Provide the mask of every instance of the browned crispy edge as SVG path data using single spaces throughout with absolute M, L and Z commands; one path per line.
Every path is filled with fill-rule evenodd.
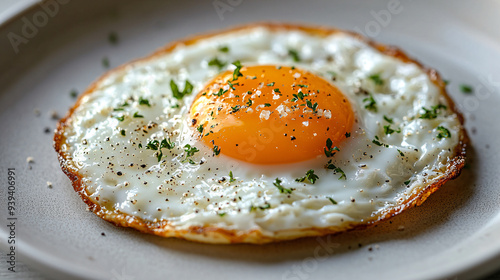
M 93 83 L 80 97 L 64 118 L 59 121 L 54 137 L 54 147 L 57 152 L 62 170 L 72 182 L 73 188 L 96 215 L 118 226 L 131 227 L 143 232 L 150 233 L 166 237 L 176 237 L 194 241 L 213 243 L 254 243 L 261 244 L 276 241 L 287 240 L 310 236 L 319 236 L 370 227 L 380 222 L 388 219 L 411 207 L 420 205 L 434 192 L 446 182 L 459 176 L 465 164 L 466 148 L 468 141 L 467 134 L 463 126 L 464 119 L 462 115 L 457 109 L 452 99 L 447 95 L 444 82 L 436 70 L 424 66 L 408 56 L 398 48 L 377 43 L 356 33 L 326 27 L 308 26 L 296 24 L 270 23 L 254 23 L 222 31 L 192 37 L 169 44 L 146 57 L 121 66 L 106 73 Z M 202 39 L 226 33 L 254 28 L 260 26 L 275 30 L 281 29 L 298 30 L 320 36 L 325 36 L 339 32 L 347 33 L 369 44 L 383 53 L 392 56 L 405 62 L 413 62 L 426 72 L 433 83 L 439 87 L 443 96 L 447 99 L 451 108 L 457 115 L 461 124 L 460 141 L 454 152 L 454 157 L 449 161 L 446 172 L 436 180 L 430 183 L 419 192 L 412 195 L 401 204 L 372 217 L 364 222 L 345 224 L 340 227 L 314 228 L 286 230 L 270 235 L 257 230 L 246 231 L 230 230 L 209 226 L 193 226 L 188 229 L 181 230 L 169 225 L 167 221 L 153 222 L 143 220 L 139 218 L 115 211 L 107 210 L 90 200 L 85 190 L 82 178 L 78 171 L 72 164 L 71 155 L 64 150 L 65 140 L 64 132 L 70 121 L 72 114 L 82 101 L 84 96 L 91 94 L 100 82 L 116 71 L 122 70 L 135 62 L 153 59 L 160 55 L 171 51 L 181 45 L 191 45 Z

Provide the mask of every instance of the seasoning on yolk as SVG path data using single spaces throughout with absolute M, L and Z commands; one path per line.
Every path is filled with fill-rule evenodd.
M 350 131 L 354 120 L 354 116 L 350 103 L 338 88 L 322 78 L 306 71 L 295 68 L 266 65 L 245 67 L 240 68 L 241 77 L 230 71 L 222 73 L 211 81 L 198 95 L 192 105 L 190 112 L 191 122 L 207 147 L 220 149 L 221 154 L 254 164 L 280 164 L 297 162 L 311 159 L 323 154 L 329 137 L 334 146 L 338 145 Z

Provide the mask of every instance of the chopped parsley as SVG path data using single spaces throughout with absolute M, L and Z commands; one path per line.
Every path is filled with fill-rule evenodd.
M 296 86 L 303 88 L 308 88 L 308 85 L 299 84 Z
M 442 126 L 438 126 L 437 129 L 439 132 L 437 136 L 438 139 L 446 138 L 450 138 L 451 136 L 451 135 L 450 131 L 446 128 Z
M 443 81 L 445 85 L 449 85 L 450 81 L 448 80 L 443 80 Z
M 70 95 L 72 98 L 76 98 L 78 96 L 78 92 L 74 89 L 73 89 L 70 91 Z
M 201 124 L 197 127 L 197 131 L 201 134 L 203 134 L 204 129 L 203 124 Z
M 115 32 L 110 32 L 108 36 L 108 41 L 113 45 L 114 45 L 118 44 L 119 38 L 118 39 L 118 34 Z
M 333 157 L 331 156 L 335 155 L 336 151 L 340 151 L 341 150 L 337 147 L 332 147 L 333 145 L 333 143 L 331 139 L 329 137 L 326 141 L 326 148 L 324 148 L 325 155 L 328 157 Z
M 384 80 L 382 80 L 379 74 L 376 74 L 369 76 L 369 80 L 370 79 L 377 85 L 382 85 L 384 84 Z
M 215 95 L 219 97 L 223 95 L 223 94 L 227 92 L 227 90 L 223 90 L 221 87 L 217 93 L 213 93 L 213 95 Z
M 222 217 L 226 215 L 226 213 L 222 212 L 221 212 L 217 214 L 221 217 Z
M 123 128 L 120 132 L 121 135 L 124 136 L 126 135 L 126 132 Z
M 229 174 L 229 182 L 231 183 L 237 180 L 235 179 L 234 179 L 232 171 L 230 171 Z
M 257 206 L 251 205 L 250 208 L 250 212 L 251 212 L 258 209 L 263 210 L 271 208 L 271 206 L 267 201 L 264 206 Z
M 221 52 L 227 53 L 228 51 L 229 53 L 229 47 L 227 46 L 222 46 L 217 49 Z
M 235 105 L 237 106 L 231 107 L 232 111 L 232 113 L 238 112 L 240 109 L 240 105 Z
M 422 110 L 424 110 L 424 113 L 418 118 L 423 119 L 436 119 L 440 111 L 440 109 L 447 109 L 447 107 L 445 105 L 439 104 L 438 105 L 432 106 L 430 110 L 424 107 L 422 107 Z
M 253 102 L 249 97 L 248 102 L 246 102 L 246 103 L 248 107 L 252 106 Z
M 461 92 L 464 93 L 469 94 L 473 93 L 473 89 L 470 85 L 462 84 L 461 83 L 460 88 Z
M 157 156 L 158 162 L 160 162 L 163 156 L 162 149 L 165 148 L 170 149 L 174 148 L 175 144 L 169 139 L 164 139 L 160 142 L 157 140 L 150 141 L 146 146 L 146 149 L 150 149 L 156 151 L 157 151 Z
M 307 107 L 313 110 L 314 113 L 318 113 L 317 112 L 318 103 L 316 101 L 313 105 L 312 102 L 309 100 L 307 100 L 306 103 Z
M 397 149 L 398 153 L 403 157 L 405 156 L 403 152 L 401 150 Z
M 385 115 L 383 117 L 385 121 L 386 121 L 391 124 L 393 124 L 393 119 L 388 117 Z
M 196 147 L 189 145 L 191 144 L 186 144 L 184 147 L 184 149 L 186 153 L 186 158 L 189 157 L 193 156 L 195 153 L 199 151 Z
M 373 143 L 378 146 L 383 146 L 387 148 L 389 147 L 389 145 L 382 143 L 379 141 L 379 137 L 377 136 L 376 135 L 374 140 L 372 140 L 372 144 Z
M 345 135 L 346 138 L 348 138 L 352 135 L 351 134 L 350 132 L 346 132 Z
M 302 100 L 305 99 L 303 98 L 309 95 L 307 94 L 303 94 L 302 90 L 301 92 L 300 90 L 297 94 L 293 94 L 294 97 L 290 100 L 293 102 L 300 100 L 298 99 Z
M 104 68 L 108 68 L 110 67 L 110 63 L 108 58 L 106 57 L 104 57 L 101 62 L 102 62 L 102 64 Z
M 290 49 L 288 51 L 288 56 L 289 54 L 292 58 L 294 62 L 300 62 L 300 60 L 301 60 L 299 55 L 297 51 L 298 50 Z
M 239 60 L 232 62 L 232 65 L 236 66 L 236 67 L 233 73 L 233 81 L 238 79 L 238 77 L 243 76 L 240 72 L 241 68 L 243 67 L 240 62 Z
M 338 204 L 333 198 L 329 197 L 327 197 L 331 203 L 335 205 Z
M 279 189 L 280 193 L 286 193 L 290 194 L 292 193 L 292 189 L 288 189 L 284 187 L 281 185 L 282 181 L 278 178 L 276 178 L 274 183 L 272 184 Z
M 280 88 L 276 88 L 275 87 L 274 92 L 279 93 L 281 93 L 279 89 Z
M 235 90 L 234 84 L 235 85 L 239 85 L 239 83 L 233 83 L 235 84 L 231 83 L 232 82 L 228 80 L 227 82 L 231 89 L 234 90 Z
M 272 105 L 269 103 L 264 103 L 265 108 L 266 107 L 270 107 Z
M 363 98 L 363 102 L 367 102 L 369 103 L 365 104 L 365 108 L 372 111 L 377 112 L 377 108 L 375 99 L 373 97 L 371 93 L 370 96 L 364 99 Z
M 272 86 L 270 87 L 274 86 L 275 82 L 273 82 L 268 84 L 266 85 L 268 86 Z
M 314 184 L 319 177 L 314 173 L 314 170 L 310 169 L 312 170 L 307 171 L 305 176 L 300 178 L 298 178 L 294 181 L 301 182 L 305 182 L 303 181 L 307 180 L 312 184 Z
M 144 118 L 144 116 L 139 114 L 138 112 L 135 112 L 133 116 L 135 118 Z
M 332 160 L 328 160 L 330 161 L 325 165 L 325 168 L 329 169 L 334 171 L 335 174 L 340 173 L 341 175 L 338 180 L 342 180 L 342 179 L 346 180 L 347 178 L 345 172 L 339 167 L 335 166 L 332 162 Z
M 139 97 L 139 105 L 147 105 L 148 107 L 152 107 L 151 106 L 148 99 L 145 99 L 141 97 Z
M 185 86 L 183 91 L 179 91 L 179 89 L 176 83 L 172 80 L 170 82 L 170 86 L 172 91 L 173 97 L 177 99 L 181 99 L 186 95 L 191 94 L 193 90 L 193 86 L 187 79 L 185 82 Z
M 208 64 L 209 66 L 213 66 L 218 67 L 219 71 L 220 70 L 225 67 L 225 66 L 227 63 L 220 60 L 216 57 L 215 57 L 209 61 Z
M 213 151 L 215 155 L 219 155 L 221 150 L 221 148 L 216 145 L 213 147 Z
M 125 116 L 123 115 L 121 116 L 115 116 L 116 119 L 121 122 L 124 121 Z
M 408 180 L 403 183 L 408 186 L 410 184 L 411 180 L 411 179 Z
M 401 131 L 401 128 L 397 128 L 399 129 L 397 130 L 392 129 L 390 124 L 385 126 L 384 127 L 384 133 L 387 135 L 389 135 L 395 132 L 398 133 L 402 132 Z

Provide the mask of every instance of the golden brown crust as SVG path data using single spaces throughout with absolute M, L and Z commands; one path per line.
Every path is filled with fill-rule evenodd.
M 427 68 L 408 56 L 396 47 L 383 45 L 372 41 L 356 33 L 325 27 L 315 27 L 302 25 L 267 23 L 255 23 L 257 24 L 246 25 L 219 32 L 196 36 L 172 43 L 158 50 L 149 56 L 123 65 L 108 72 L 92 84 L 80 97 L 64 118 L 59 121 L 54 137 L 54 147 L 57 152 L 61 167 L 64 172 L 72 182 L 73 188 L 96 215 L 118 226 L 135 228 L 140 231 L 167 237 L 176 237 L 194 241 L 213 243 L 254 243 L 261 244 L 270 242 L 287 240 L 310 236 L 318 236 L 343 232 L 349 230 L 366 228 L 388 219 L 411 207 L 420 205 L 433 193 L 449 180 L 456 178 L 460 173 L 465 164 L 466 148 L 469 139 L 463 126 L 463 117 L 447 94 L 445 88 L 445 84 L 435 69 Z M 167 221 L 153 222 L 145 221 L 139 218 L 115 211 L 110 211 L 103 208 L 89 199 L 85 190 L 81 176 L 72 164 L 71 155 L 66 152 L 64 132 L 70 121 L 70 117 L 82 101 L 84 96 L 91 94 L 100 82 L 113 73 L 122 69 L 135 62 L 153 59 L 159 55 L 169 52 L 181 45 L 191 45 L 202 39 L 225 33 L 254 28 L 260 26 L 275 30 L 280 29 L 299 30 L 320 36 L 325 36 L 339 32 L 347 33 L 366 42 L 383 53 L 394 57 L 402 61 L 415 63 L 426 72 L 434 84 L 440 88 L 442 94 L 447 100 L 458 117 L 461 124 L 460 141 L 455 150 L 454 156 L 448 163 L 446 171 L 438 178 L 416 193 L 412 195 L 399 205 L 388 210 L 362 223 L 353 223 L 339 227 L 296 229 L 277 232 L 272 236 L 266 235 L 260 231 L 254 230 L 244 232 L 235 230 L 230 230 L 214 227 L 191 227 L 187 230 L 180 230 L 169 225 Z

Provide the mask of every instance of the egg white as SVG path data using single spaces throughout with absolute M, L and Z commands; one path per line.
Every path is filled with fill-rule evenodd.
M 381 53 L 366 43 L 344 33 L 336 33 L 323 38 L 303 32 L 256 27 L 203 39 L 192 45 L 177 47 L 171 52 L 131 64 L 112 73 L 98 83 L 92 93 L 84 96 L 71 116 L 69 129 L 65 130 L 66 142 L 64 146 L 82 177 L 89 199 L 110 211 L 116 211 L 153 222 L 166 220 L 179 229 L 207 225 L 244 231 L 257 229 L 269 236 L 281 230 L 337 226 L 351 222 L 362 222 L 416 193 L 419 186 L 442 175 L 459 142 L 460 121 L 438 88 L 418 66 Z M 324 155 L 306 162 L 275 166 L 250 164 L 221 155 L 214 157 L 212 149 L 203 145 L 190 126 L 189 109 L 195 95 L 205 84 L 219 73 L 219 68 L 207 65 L 214 56 L 228 63 L 238 60 L 244 65 L 266 64 L 295 66 L 330 80 L 351 102 L 356 118 L 351 135 L 339 146 L 340 150 L 332 159 L 334 164 L 345 172 L 345 180 L 337 173 L 324 167 L 328 160 Z M 163 149 L 164 159 L 159 163 L 154 151 L 144 148 L 149 141 L 169 138 L 176 144 L 172 150 Z M 173 79 L 182 90 L 186 79 L 194 85 L 193 93 L 180 100 L 173 98 L 169 82 Z M 438 104 L 449 106 L 434 119 L 421 119 L 422 107 L 429 108 Z M 315 184 L 295 182 L 295 178 L 302 177 L 312 168 L 319 177 Z M 195 165 L 185 161 L 186 156 L 183 148 L 187 143 L 201 150 L 191 157 Z M 377 104 L 377 112 L 365 109 L 367 95 L 360 88 L 372 94 Z M 401 128 L 401 133 L 384 134 L 385 116 L 393 119 L 392 129 Z M 437 139 L 439 125 L 445 127 L 452 133 L 450 138 Z M 282 193 L 273 184 L 278 177 L 282 185 L 293 190 L 292 194 Z M 296 63 L 288 54 L 289 49 L 297 50 L 302 61 Z M 377 85 L 369 77 L 376 74 L 384 80 L 384 85 Z M 139 98 L 148 99 L 150 106 L 138 104 Z M 388 147 L 374 144 L 375 136 Z M 220 46 L 227 46 L 230 52 L 220 52 Z M 269 135 L 278 135 L 279 131 L 268 130 Z M 229 176 L 231 171 L 236 181 L 231 182 Z M 257 151 L 247 148 L 248 155 Z M 136 112 L 144 118 L 133 117 Z

